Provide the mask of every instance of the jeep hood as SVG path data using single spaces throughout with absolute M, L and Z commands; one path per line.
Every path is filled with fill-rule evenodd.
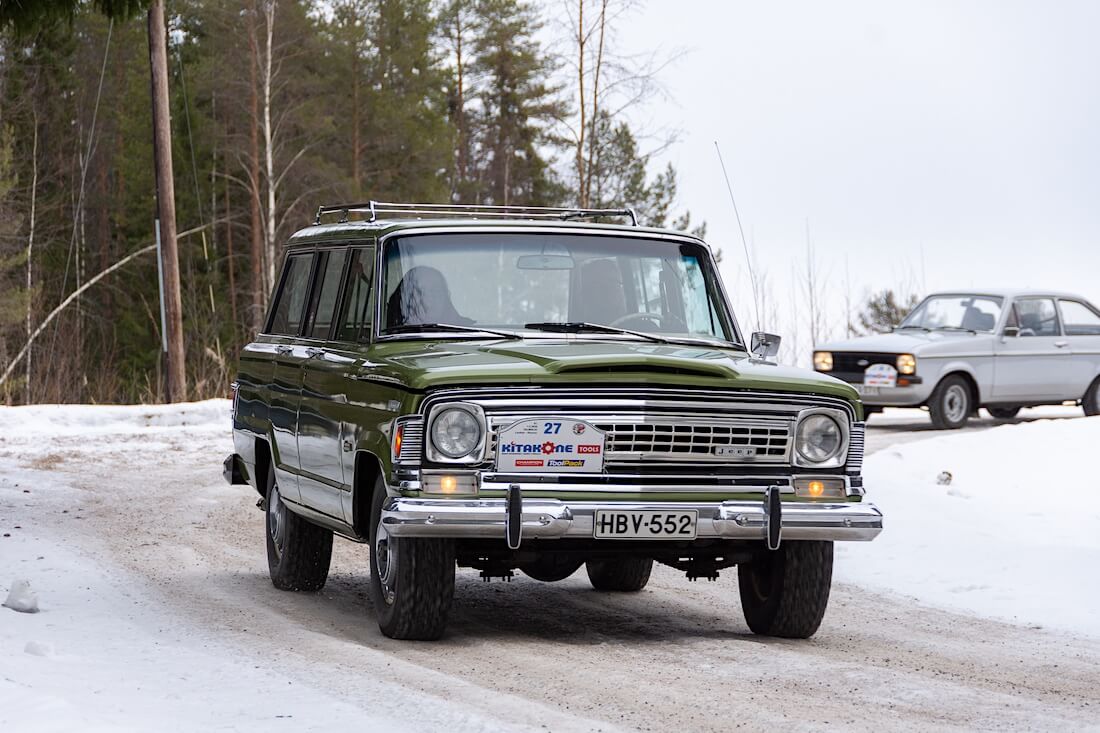
M 856 400 L 855 390 L 839 380 L 809 371 L 755 361 L 742 351 L 704 346 L 646 343 L 633 341 L 566 338 L 480 341 L 398 341 L 375 345 L 372 355 L 376 372 L 399 381 L 412 390 L 451 386 L 506 384 L 643 384 L 811 392 Z

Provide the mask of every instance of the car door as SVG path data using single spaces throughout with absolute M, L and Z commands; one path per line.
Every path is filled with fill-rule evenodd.
M 997 402 L 1016 401 L 1022 402 L 1061 401 L 1068 392 L 1073 368 L 1067 340 L 1062 332 L 1060 319 L 1053 297 L 1025 297 L 1014 300 L 1001 338 L 995 341 L 995 368 L 993 398 Z
M 1072 371 L 1070 379 L 1068 399 L 1077 399 L 1083 396 L 1085 392 L 1100 372 L 1100 312 L 1090 304 L 1084 301 L 1063 298 L 1058 301 L 1065 337 L 1069 344 L 1069 349 L 1072 355 Z
M 302 390 L 298 413 L 296 434 L 301 471 L 300 482 L 302 503 L 315 510 L 339 519 L 343 514 L 341 497 L 345 480 L 340 452 L 341 435 L 339 403 L 347 403 L 342 374 L 354 365 L 354 360 L 333 351 L 329 343 L 347 262 L 348 250 L 344 246 L 318 251 L 316 284 L 312 292 L 303 333 L 306 357 L 301 363 Z
M 301 389 L 301 366 L 307 357 L 305 347 L 300 340 L 315 267 L 315 252 L 293 253 L 287 259 L 266 330 L 266 340 L 270 345 L 273 366 L 269 400 L 269 413 L 271 425 L 272 457 L 282 495 L 292 501 L 301 501 L 298 478 L 300 469 L 297 436 L 297 420 Z

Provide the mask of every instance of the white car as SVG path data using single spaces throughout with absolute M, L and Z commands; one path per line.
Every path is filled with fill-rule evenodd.
M 1074 402 L 1082 405 L 1087 416 L 1100 414 L 1100 310 L 1080 296 L 1046 291 L 1000 291 L 936 293 L 924 299 L 893 332 L 825 344 L 814 352 L 814 368 L 852 384 L 860 392 L 869 415 L 887 406 L 927 406 L 936 428 L 959 428 L 983 406 L 996 418 L 1013 418 L 1021 407 Z

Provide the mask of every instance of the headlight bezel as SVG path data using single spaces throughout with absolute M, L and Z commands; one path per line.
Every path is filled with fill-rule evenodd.
M 833 353 L 829 351 L 813 351 L 813 363 L 815 371 L 824 372 L 831 372 L 834 368 L 834 360 Z
M 479 463 L 483 461 L 487 442 L 488 428 L 484 412 L 480 406 L 468 403 L 445 403 L 432 407 L 425 422 L 424 454 L 428 462 L 439 464 L 455 464 L 466 465 Z M 479 435 L 475 445 L 471 451 L 463 455 L 456 457 L 449 456 L 436 446 L 435 437 L 435 423 L 443 414 L 452 410 L 459 410 L 467 413 L 473 418 L 479 429 Z
M 897 355 L 895 362 L 895 367 L 899 375 L 906 376 L 911 376 L 915 374 L 917 370 L 917 357 L 911 353 L 902 353 Z
M 809 408 L 800 412 L 794 426 L 792 433 L 791 455 L 793 465 L 808 468 L 818 469 L 829 468 L 840 468 L 846 464 L 849 447 L 851 427 L 849 417 L 846 413 L 840 410 L 831 408 Z M 803 427 L 808 419 L 818 415 L 822 415 L 831 419 L 839 429 L 840 435 L 840 442 L 837 450 L 825 460 L 820 462 L 813 461 L 802 455 L 798 448 Z

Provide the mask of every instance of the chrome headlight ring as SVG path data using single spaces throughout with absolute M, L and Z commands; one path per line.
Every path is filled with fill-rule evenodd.
M 475 464 L 484 460 L 487 441 L 487 423 L 484 412 L 480 406 L 467 403 L 444 403 L 432 407 L 425 423 L 425 456 L 429 462 L 447 464 Z
M 850 440 L 850 426 L 848 414 L 840 410 L 828 408 L 810 408 L 800 412 L 793 431 L 792 459 L 793 465 L 809 468 L 839 468 L 845 464 Z M 818 430 L 821 437 L 813 443 L 813 448 L 827 450 L 826 457 L 817 461 L 805 454 L 813 452 L 809 445 L 803 452 L 805 430 Z M 829 424 L 826 420 L 834 424 L 837 432 L 834 446 L 829 444 Z

